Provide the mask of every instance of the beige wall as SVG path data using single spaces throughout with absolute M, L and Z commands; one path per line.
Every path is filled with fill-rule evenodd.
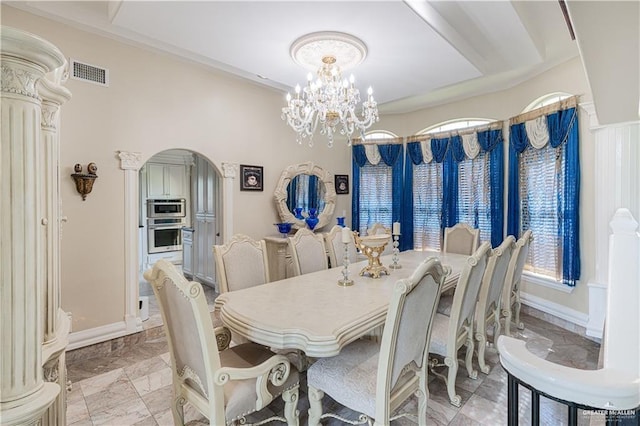
M 207 157 L 220 172 L 222 162 L 263 165 L 265 174 L 265 192 L 239 192 L 239 183 L 234 182 L 233 229 L 257 238 L 276 233 L 272 224 L 278 220 L 272 197 L 273 189 L 282 169 L 290 164 L 311 160 L 333 173 L 350 174 L 350 151 L 339 142 L 330 150 L 319 136 L 313 148 L 296 145 L 294 134 L 279 118 L 285 94 L 201 66 L 78 30 L 2 5 L 2 24 L 23 29 L 43 37 L 59 47 L 65 56 L 110 69 L 110 87 L 105 88 L 73 80 L 65 83 L 74 96 L 62 110 L 61 163 L 63 212 L 70 219 L 63 229 L 62 256 L 63 280 L 63 308 L 73 313 L 73 331 L 79 331 L 122 321 L 124 313 L 124 173 L 119 167 L 116 150 L 140 151 L 144 161 L 158 152 L 173 148 L 189 149 Z M 580 61 L 576 58 L 524 83 L 502 91 L 407 114 L 383 116 L 376 127 L 402 136 L 411 135 L 428 126 L 447 120 L 465 117 L 504 119 L 516 115 L 532 101 L 547 93 L 560 91 L 583 95 L 580 101 L 590 101 L 590 93 Z M 581 112 L 581 163 L 582 169 L 581 216 L 582 277 L 572 295 L 533 285 L 525 286 L 524 291 L 583 313 L 588 313 L 587 283 L 593 275 L 594 253 L 592 231 L 594 203 L 593 143 L 586 115 Z M 75 163 L 87 164 L 92 161 L 97 164 L 99 177 L 92 192 L 83 203 L 69 177 Z M 339 194 L 335 212 L 350 211 L 350 196 Z
M 238 182 L 234 183 L 233 232 L 243 232 L 255 238 L 278 234 L 272 223 L 279 222 L 273 199 L 273 191 L 281 172 L 287 165 L 312 160 L 332 173 L 350 174 L 350 154 L 345 144 L 338 142 L 330 150 L 319 136 L 313 148 L 295 143 L 295 135 L 279 117 L 285 94 L 221 73 L 215 73 L 200 66 L 75 29 L 2 5 L 2 24 L 22 29 L 41 36 L 54 44 L 68 57 L 110 69 L 110 86 L 106 88 L 71 79 L 65 84 L 74 97 L 62 108 L 61 139 L 62 211 L 69 219 L 63 230 L 62 253 L 62 307 L 73 314 L 73 332 L 122 321 L 125 307 L 124 266 L 124 174 L 115 152 L 119 150 L 142 152 L 144 162 L 156 153 L 171 148 L 189 149 L 207 157 L 220 172 L 222 162 L 229 162 L 264 166 L 264 192 L 240 192 Z M 79 163 L 86 167 L 90 161 L 98 165 L 98 177 L 91 193 L 84 202 L 76 191 L 70 176 L 74 164 Z M 339 194 L 335 212 L 350 211 L 350 196 Z
M 580 95 L 580 102 L 591 102 L 591 94 L 580 59 L 576 57 L 530 80 L 508 89 L 490 94 L 475 97 L 465 100 L 401 115 L 384 116 L 377 127 L 402 135 L 412 135 L 429 126 L 449 120 L 461 118 L 483 118 L 505 120 L 520 113 L 527 105 L 544 95 L 554 92 L 563 92 Z M 595 254 L 593 233 L 595 178 L 591 172 L 594 168 L 594 138 L 589 129 L 589 118 L 585 111 L 580 108 L 580 157 L 581 167 L 580 230 L 582 269 L 581 279 L 572 293 L 568 294 L 549 288 L 531 284 L 524 284 L 523 291 L 530 294 L 587 314 L 589 309 L 587 282 L 594 277 Z

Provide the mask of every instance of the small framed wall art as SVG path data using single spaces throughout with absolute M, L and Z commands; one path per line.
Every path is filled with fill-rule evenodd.
M 263 166 L 244 165 L 240 165 L 240 175 L 241 179 L 240 184 L 241 185 L 240 189 L 243 191 L 263 191 Z
M 349 194 L 349 176 L 347 175 L 335 175 L 335 190 L 337 194 Z

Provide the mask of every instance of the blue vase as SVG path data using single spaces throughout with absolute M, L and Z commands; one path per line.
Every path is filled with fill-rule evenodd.
M 345 227 L 345 217 L 338 217 L 336 218 L 337 222 L 337 225 L 341 227 Z
M 319 222 L 319 218 L 318 217 L 309 215 L 305 220 L 310 230 L 313 230 L 318 223 Z
M 294 209 L 294 214 L 295 218 L 300 220 L 304 219 L 304 218 L 301 213 L 302 213 L 302 208 L 298 207 L 297 207 L 295 208 Z
M 310 208 L 309 211 L 309 216 L 312 217 L 317 217 L 317 209 L 315 208 Z

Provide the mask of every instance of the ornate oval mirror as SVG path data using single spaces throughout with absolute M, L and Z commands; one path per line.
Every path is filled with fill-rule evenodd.
M 306 162 L 289 166 L 284 170 L 278 182 L 274 195 L 278 212 L 282 221 L 292 223 L 294 228 L 302 228 L 306 227 L 304 216 L 308 215 L 309 209 L 317 209 L 319 221 L 315 228 L 320 228 L 326 225 L 332 216 L 335 206 L 336 193 L 334 187 L 333 176 L 320 167 L 310 162 Z

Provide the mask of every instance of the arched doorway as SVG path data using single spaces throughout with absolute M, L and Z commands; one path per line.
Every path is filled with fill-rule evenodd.
M 169 260 L 181 269 L 187 278 L 198 281 L 213 289 L 216 287 L 215 265 L 212 252 L 212 246 L 220 243 L 222 208 L 221 175 L 206 157 L 192 151 L 181 149 L 171 149 L 155 154 L 139 169 L 139 266 L 140 276 L 139 289 L 142 321 L 146 319 L 146 309 L 151 305 L 149 311 L 152 316 L 156 313 L 152 302 L 147 305 L 152 290 L 142 277 L 142 273 L 160 259 Z

